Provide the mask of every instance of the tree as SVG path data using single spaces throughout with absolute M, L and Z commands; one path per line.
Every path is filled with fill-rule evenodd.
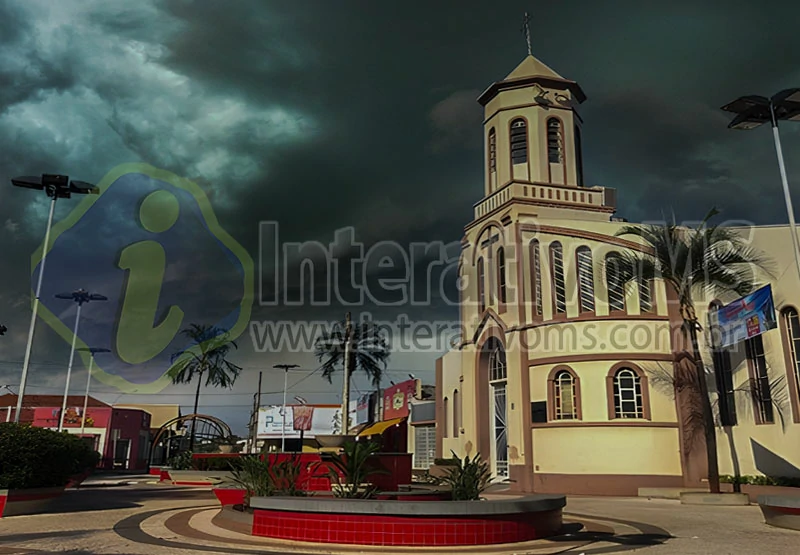
M 345 321 L 335 325 L 330 332 L 324 330 L 315 342 L 315 355 L 322 364 L 323 375 L 331 384 L 333 375 L 340 369 L 344 371 L 342 408 L 343 422 L 348 422 L 349 408 L 349 389 L 351 376 L 359 370 L 370 379 L 372 385 L 378 388 L 390 356 L 389 345 L 381 329 L 372 322 L 351 325 L 349 312 Z M 346 435 L 349 431 L 349 426 L 343 423 L 342 434 Z
M 197 414 L 201 386 L 203 382 L 203 375 L 206 375 L 205 386 L 231 388 L 237 379 L 242 368 L 227 360 L 231 347 L 238 348 L 235 342 L 230 340 L 228 332 L 215 326 L 192 324 L 187 328 L 180 332 L 193 342 L 192 347 L 178 352 L 172 355 L 173 364 L 167 373 L 173 384 L 190 383 L 196 378 L 197 382 L 193 414 Z M 194 450 L 196 425 L 196 418 L 192 418 L 190 450 Z
M 668 296 L 677 300 L 682 320 L 681 334 L 689 343 L 686 350 L 693 363 L 690 376 L 684 381 L 696 388 L 700 409 L 698 416 L 703 430 L 707 453 L 709 487 L 712 493 L 720 492 L 715 424 L 697 334 L 702 328 L 699 324 L 692 295 L 702 292 L 718 295 L 734 293 L 740 296 L 748 294 L 755 288 L 756 269 L 767 271 L 765 261 L 759 253 L 747 245 L 741 235 L 731 229 L 709 224 L 709 220 L 719 212 L 713 208 L 696 228 L 681 227 L 674 223 L 635 225 L 626 225 L 617 232 L 616 236 L 636 236 L 643 240 L 650 251 L 645 253 L 629 251 L 608 255 L 605 269 L 624 283 L 661 278 L 668 289 Z

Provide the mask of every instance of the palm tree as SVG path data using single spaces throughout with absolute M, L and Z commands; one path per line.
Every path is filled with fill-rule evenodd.
M 315 342 L 315 355 L 322 364 L 322 374 L 331 384 L 333 375 L 340 369 L 344 370 L 342 410 L 342 434 L 346 436 L 349 431 L 349 396 L 350 380 L 353 374 L 359 370 L 368 377 L 375 388 L 379 386 L 390 355 L 389 345 L 381 329 L 373 323 L 367 322 L 351 325 L 349 312 L 345 321 L 335 325 L 330 332 L 324 330 Z
M 193 346 L 173 354 L 171 360 L 173 364 L 167 373 L 173 384 L 190 383 L 197 377 L 197 386 L 193 414 L 197 414 L 201 384 L 205 373 L 205 386 L 231 388 L 236 380 L 242 368 L 232 363 L 226 359 L 232 347 L 238 348 L 235 342 L 230 340 L 228 332 L 215 326 L 191 324 L 185 329 L 181 333 L 192 341 Z M 195 438 L 196 418 L 192 418 L 190 451 L 194 450 Z
M 692 293 L 706 292 L 715 295 L 733 293 L 742 296 L 750 293 L 756 286 L 754 268 L 765 270 L 765 261 L 759 253 L 747 245 L 741 236 L 731 229 L 708 224 L 709 220 L 719 212 L 713 208 L 696 228 L 681 227 L 674 222 L 661 225 L 626 225 L 617 232 L 617 236 L 636 236 L 643 240 L 650 249 L 647 253 L 628 252 L 611 254 L 608 258 L 606 271 L 613 271 L 623 283 L 651 279 L 657 277 L 663 280 L 668 290 L 668 298 L 673 295 L 677 300 L 682 320 L 681 334 L 685 340 L 688 336 L 690 351 L 685 354 L 694 363 L 689 376 L 680 380 L 696 389 L 700 410 L 697 416 L 703 429 L 707 453 L 709 489 L 713 493 L 720 492 L 715 425 L 702 359 L 698 345 L 697 334 L 701 328 L 696 314 Z

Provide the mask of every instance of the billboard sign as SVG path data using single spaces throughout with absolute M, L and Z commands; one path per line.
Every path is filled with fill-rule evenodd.
M 392 386 L 384 390 L 383 395 L 383 421 L 397 418 L 408 417 L 410 413 L 410 402 L 416 397 L 418 385 L 418 380 L 412 379 Z
M 301 430 L 305 438 L 314 438 L 316 434 L 324 435 L 339 434 L 341 427 L 341 408 L 328 405 L 286 405 L 285 421 L 281 413 L 282 405 L 275 406 L 263 407 L 259 409 L 257 431 L 257 438 L 262 439 L 273 439 L 282 437 L 299 439 Z M 353 419 L 355 408 L 355 401 L 351 406 L 351 424 Z
M 726 347 L 762 334 L 767 331 L 777 327 L 774 302 L 770 285 L 766 285 L 750 294 L 720 308 L 715 312 L 710 312 L 710 332 L 717 347 Z

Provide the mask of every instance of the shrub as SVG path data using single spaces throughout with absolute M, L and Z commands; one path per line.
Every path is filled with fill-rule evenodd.
M 764 476 L 763 475 L 753 476 L 744 475 L 737 478 L 729 475 L 722 475 L 719 480 L 723 483 L 761 485 L 773 486 L 792 487 L 800 487 L 800 477 Z
M 170 459 L 169 458 L 168 464 L 171 469 L 178 470 L 191 470 L 193 467 L 193 462 L 192 457 L 193 453 L 190 451 L 184 451 L 179 453 Z
M 336 497 L 347 498 L 357 498 L 368 499 L 374 497 L 378 492 L 378 487 L 368 483 L 369 476 L 380 474 L 388 474 L 387 470 L 377 467 L 370 459 L 380 448 L 379 444 L 372 442 L 348 442 L 343 447 L 343 456 L 338 454 L 331 454 L 330 461 L 321 463 L 328 465 L 328 475 L 331 481 L 333 492 Z
M 249 506 L 250 496 L 271 496 L 275 495 L 288 496 L 305 496 L 304 484 L 299 480 L 302 470 L 300 456 L 296 455 L 291 458 L 272 464 L 269 457 L 241 457 L 238 468 L 232 468 L 233 481 L 245 490 L 245 505 Z
M 454 459 L 457 461 L 455 467 L 448 469 L 447 473 L 442 479 L 443 484 L 450 486 L 452 493 L 452 500 L 457 501 L 479 500 L 489 484 L 491 477 L 491 471 L 487 462 L 482 460 L 478 453 L 471 460 L 468 455 L 462 460 L 453 452 Z
M 194 458 L 192 461 L 192 467 L 198 470 L 211 471 L 223 471 L 234 470 L 242 468 L 242 464 L 241 460 L 243 457 L 239 455 L 233 455 L 229 456 L 205 458 Z
M 0 428 L 0 489 L 27 489 L 65 486 L 71 477 L 82 473 L 96 466 L 100 459 L 99 454 L 91 450 L 87 443 L 76 435 L 12 423 L 1 423 Z
M 434 465 L 439 466 L 455 466 L 459 463 L 457 458 L 434 458 Z

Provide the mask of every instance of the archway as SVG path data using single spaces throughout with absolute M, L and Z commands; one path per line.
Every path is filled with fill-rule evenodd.
M 507 366 L 505 350 L 500 340 L 494 336 L 487 339 L 480 351 L 477 381 L 479 389 L 479 427 L 478 448 L 482 455 L 489 460 L 492 471 L 496 478 L 508 478 L 508 437 Z
M 196 418 L 195 433 L 196 450 L 202 450 L 203 445 L 214 445 L 214 441 L 232 437 L 232 431 L 228 425 L 220 419 L 213 416 L 201 414 L 191 414 L 175 418 L 163 424 L 153 439 L 150 452 L 150 465 L 166 464 L 174 456 L 183 451 L 188 450 L 190 441 L 188 427 L 191 426 L 192 420 Z

